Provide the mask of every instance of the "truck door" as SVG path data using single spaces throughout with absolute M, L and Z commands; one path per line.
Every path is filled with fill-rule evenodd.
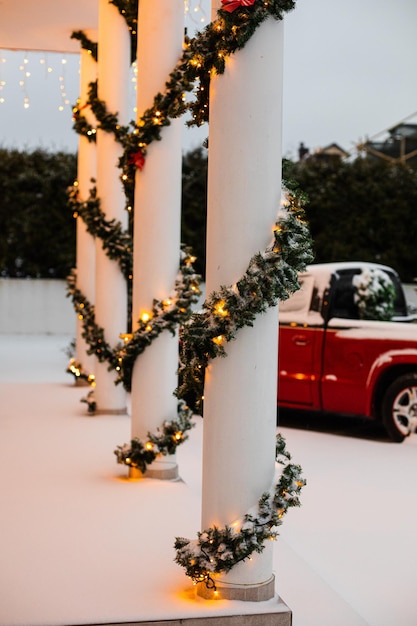
M 301 278 L 301 289 L 280 305 L 279 355 L 278 364 L 278 401 L 280 405 L 290 407 L 301 407 L 318 408 L 319 396 L 318 392 L 321 366 L 321 347 L 323 339 L 323 321 L 319 311 L 321 304 L 313 276 L 306 275 Z

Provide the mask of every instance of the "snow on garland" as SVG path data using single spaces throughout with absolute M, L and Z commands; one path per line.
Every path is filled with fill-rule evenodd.
M 136 359 L 156 337 L 160 335 L 164 330 L 169 330 L 174 336 L 177 327 L 186 323 L 191 314 L 191 306 L 196 304 L 201 293 L 199 286 L 202 277 L 196 274 L 192 264 L 195 260 L 189 248 L 182 248 L 181 253 L 180 271 L 175 282 L 175 294 L 164 300 L 154 300 L 151 312 L 143 314 L 137 322 L 137 329 L 132 333 L 125 336 L 125 345 L 116 353 L 120 365 L 119 374 L 116 383 L 122 382 L 126 390 L 130 392 L 133 365 Z
M 71 297 L 75 311 L 82 322 L 82 335 L 89 347 L 88 353 L 96 356 L 100 362 L 108 362 L 109 368 L 118 371 L 116 383 L 122 382 L 126 390 L 130 391 L 132 369 L 137 356 L 143 352 L 159 334 L 166 330 L 174 334 L 178 325 L 185 323 L 192 313 L 191 308 L 198 300 L 200 293 L 199 285 L 202 278 L 195 271 L 192 264 L 195 260 L 188 247 L 182 247 L 180 254 L 180 267 L 175 283 L 174 294 L 165 300 L 154 300 L 152 311 L 147 317 L 138 320 L 138 329 L 130 335 L 122 335 L 126 345 L 120 345 L 113 349 L 106 341 L 104 335 L 104 329 L 95 322 L 95 308 L 76 286 L 76 273 L 74 269 L 67 278 L 67 297 Z M 90 395 L 89 408 L 94 400 Z
M 86 106 L 90 106 L 95 115 L 100 129 L 113 133 L 123 147 L 124 152 L 120 159 L 119 166 L 122 170 L 121 180 L 124 186 L 128 206 L 132 206 L 135 174 L 139 162 L 142 168 L 146 158 L 147 148 L 152 142 L 161 138 L 161 129 L 171 123 L 170 119 L 178 118 L 188 111 L 192 114 L 187 124 L 200 126 L 208 121 L 209 109 L 209 89 L 211 76 L 224 73 L 226 57 L 243 48 L 258 28 L 269 16 L 276 20 L 282 20 L 284 13 L 291 11 L 295 6 L 295 0 L 224 0 L 223 5 L 217 12 L 217 17 L 192 39 L 186 38 L 183 53 L 167 79 L 164 92 L 159 92 L 154 98 L 153 105 L 145 111 L 138 123 L 131 122 L 129 126 L 120 126 L 116 116 L 108 111 L 104 102 L 98 99 L 97 82 L 91 83 L 87 101 L 82 107 L 79 102 L 73 109 L 74 128 L 78 133 L 83 134 L 90 140 L 94 140 L 96 131 L 87 121 L 80 111 Z M 193 98 L 187 103 L 185 94 L 193 91 Z M 117 6 L 122 11 L 123 0 L 119 0 Z M 125 0 L 131 11 L 132 0 Z M 83 40 L 78 31 L 77 38 Z M 197 80 L 199 86 L 195 87 Z
M 143 473 L 145 473 L 148 465 L 152 463 L 157 457 L 173 454 L 178 446 L 188 439 L 186 432 L 196 425 L 191 421 L 193 413 L 182 400 L 178 406 L 178 418 L 171 421 L 165 421 L 160 429 L 155 434 L 147 433 L 147 439 L 144 443 L 138 438 L 132 439 L 130 444 L 125 444 L 122 446 L 118 446 L 114 452 L 117 458 L 117 462 L 133 468 L 137 468 Z
M 394 286 L 389 276 L 383 270 L 376 268 L 364 268 L 361 273 L 353 277 L 353 285 L 355 289 L 354 297 L 354 301 L 358 306 L 360 319 L 387 321 L 391 320 L 394 314 L 394 305 L 396 294 Z
M 93 236 L 101 239 L 103 249 L 108 257 L 113 260 L 117 261 L 126 280 L 132 280 L 133 252 L 133 243 L 132 238 L 129 232 L 123 229 L 122 225 L 117 219 L 107 220 L 104 213 L 100 207 L 100 200 L 97 196 L 97 190 L 95 186 L 90 190 L 89 198 L 85 201 L 80 201 L 78 197 L 79 190 L 77 181 L 68 191 L 68 204 L 75 218 L 81 217 L 85 224 L 88 232 Z
M 216 585 L 213 575 L 227 573 L 238 563 L 247 559 L 254 553 L 260 553 L 265 549 L 265 540 L 274 539 L 278 536 L 277 528 L 282 524 L 282 518 L 291 507 L 300 506 L 299 494 L 306 482 L 302 475 L 301 467 L 289 462 L 291 458 L 287 450 L 284 438 L 278 434 L 276 442 L 276 462 L 283 466 L 282 473 L 273 490 L 263 493 L 258 502 L 257 511 L 247 513 L 241 521 L 237 520 L 233 523 L 222 528 L 214 526 L 198 533 L 198 538 L 194 540 L 177 537 L 174 546 L 176 553 L 175 561 L 185 569 L 187 575 L 196 583 L 203 582 L 209 589 L 216 590 Z
M 279 300 L 285 300 L 299 288 L 298 271 L 302 271 L 313 260 L 311 239 L 304 215 L 303 204 L 304 200 L 300 193 L 290 193 L 284 188 L 285 201 L 282 203 L 274 229 L 273 243 L 262 253 L 256 254 L 251 260 L 244 276 L 232 287 L 221 286 L 217 292 L 213 292 L 206 300 L 201 313 L 194 313 L 182 329 L 179 374 L 180 382 L 176 395 L 201 412 L 201 400 L 203 393 L 205 369 L 210 359 L 226 355 L 224 344 L 234 338 L 238 329 L 247 326 L 252 326 L 257 315 L 266 311 L 268 307 L 276 305 Z
M 80 380 L 86 381 L 85 382 L 93 387 L 95 383 L 95 378 L 94 374 L 88 373 L 84 370 L 82 364 L 73 357 L 71 357 L 66 371 L 74 376 L 75 381 Z

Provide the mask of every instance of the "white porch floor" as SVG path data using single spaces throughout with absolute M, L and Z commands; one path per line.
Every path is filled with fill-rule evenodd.
M 127 481 L 125 468 L 116 464 L 113 449 L 131 438 L 128 416 L 88 416 L 80 398 L 86 395 L 86 388 L 75 387 L 71 376 L 65 373 L 68 359 L 64 352 L 71 338 L 66 336 L 0 335 L 0 626 L 54 626 L 111 623 L 274 611 L 278 598 L 265 603 L 209 602 L 196 597 L 181 568 L 174 563 L 173 541 L 177 535 L 194 538 L 199 527 L 202 420 L 198 416 L 189 441 L 177 450 L 182 482 L 167 483 L 148 479 L 136 482 Z M 417 487 L 417 436 L 410 437 L 403 445 L 393 445 L 382 437 L 313 432 L 287 426 L 281 428 L 294 461 L 301 464 L 308 482 L 302 494 L 302 507 L 288 512 L 275 548 L 276 591 L 293 611 L 293 626 L 416 626 L 417 622 Z

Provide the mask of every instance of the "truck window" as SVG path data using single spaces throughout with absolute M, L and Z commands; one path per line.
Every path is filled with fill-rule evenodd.
M 358 307 L 354 300 L 355 288 L 353 284 L 353 277 L 361 273 L 361 268 L 339 270 L 334 277 L 332 302 L 330 304 L 330 313 L 329 318 L 333 317 L 356 320 L 360 318 Z M 383 270 L 388 275 L 392 282 L 395 289 L 396 295 L 394 303 L 394 313 L 395 317 L 403 317 L 407 315 L 407 307 L 401 285 L 398 277 L 393 271 Z
M 290 313 L 307 312 L 309 311 L 313 295 L 314 278 L 311 276 L 299 276 L 300 289 L 292 294 L 288 299 L 280 303 L 279 308 L 281 313 Z
M 350 270 L 346 272 L 336 274 L 333 292 L 333 300 L 331 304 L 331 317 L 334 317 L 348 319 L 359 319 L 359 311 L 357 306 L 354 301 L 354 287 L 352 281 L 353 275 L 360 273 L 360 270 Z

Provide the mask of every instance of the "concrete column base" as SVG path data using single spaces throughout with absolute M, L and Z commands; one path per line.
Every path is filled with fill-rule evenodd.
M 86 380 L 83 378 L 76 378 L 75 381 L 75 385 L 78 387 L 91 387 L 90 383 Z
M 95 415 L 104 415 L 102 414 L 111 415 L 126 415 L 127 413 L 127 408 L 125 407 L 126 408 L 116 409 L 109 409 L 97 408 L 94 412 Z
M 273 574 L 270 579 L 262 583 L 254 584 L 243 584 L 227 583 L 215 578 L 216 590 L 210 589 L 203 583 L 197 584 L 197 594 L 206 599 L 219 599 L 236 600 L 252 602 L 259 602 L 269 600 L 275 596 L 275 578 Z
M 129 478 L 137 480 L 144 478 L 149 478 L 163 480 L 167 480 L 174 481 L 179 479 L 178 465 L 164 468 L 154 468 L 150 467 L 144 474 L 139 468 L 129 467 Z

